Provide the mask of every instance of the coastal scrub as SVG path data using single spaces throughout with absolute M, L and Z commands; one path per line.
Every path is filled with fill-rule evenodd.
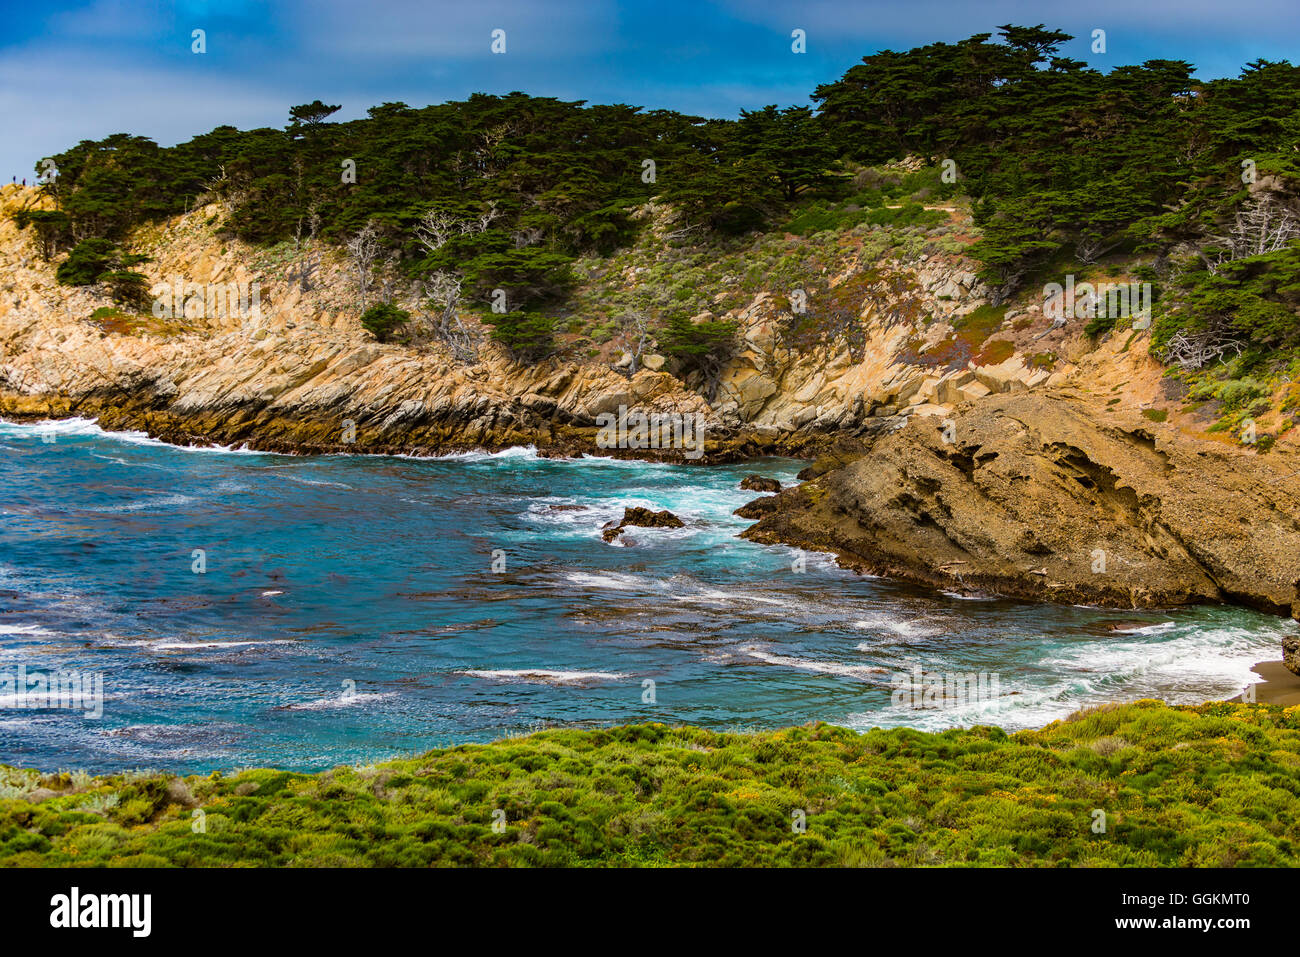
M 183 779 L 147 771 L 98 778 L 0 769 L 0 864 L 8 866 L 700 866 L 1295 866 L 1300 838 L 1300 708 L 1220 703 L 1184 708 L 1144 701 L 1089 709 L 1039 730 L 1009 735 L 993 726 L 925 733 L 906 728 L 859 733 L 821 723 L 749 735 L 646 723 L 598 730 L 547 730 L 521 738 L 436 750 L 417 758 L 302 775 L 267 768 Z

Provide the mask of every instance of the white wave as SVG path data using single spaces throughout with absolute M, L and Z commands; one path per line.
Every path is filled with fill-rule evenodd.
M 594 465 L 594 466 L 651 469 L 662 469 L 675 467 L 674 463 L 628 458 L 620 458 L 587 454 L 577 457 L 562 457 L 555 461 L 571 462 Z
M 290 474 L 284 477 L 290 480 L 302 484 L 314 486 L 339 488 L 347 490 L 354 490 L 354 486 L 345 483 L 322 480 L 311 479 Z
M 0 435 L 9 435 L 23 437 L 53 434 L 57 436 L 105 438 L 125 443 L 190 452 L 214 452 L 247 455 L 270 455 L 279 453 L 267 453 L 240 447 L 223 446 L 214 444 L 205 446 L 175 445 L 150 437 L 147 433 L 133 430 L 111 431 L 102 428 L 95 419 L 69 418 L 68 419 L 46 420 L 34 423 L 16 423 L 0 420 Z
M 721 600 L 731 602 L 748 602 L 786 607 L 790 606 L 790 602 L 745 592 L 736 592 L 730 593 L 713 589 L 703 589 L 698 597 L 714 600 Z
M 1196 703 L 1219 696 L 1232 696 L 1259 678 L 1250 669 L 1260 661 L 1277 657 L 1284 628 L 1203 627 L 1178 626 L 1155 633 L 1136 633 L 1133 639 L 1106 639 L 1077 644 L 1041 659 L 1040 665 L 1087 678 L 1093 691 L 1107 696 L 1122 693 L 1127 697 L 1159 697 L 1171 703 Z
M 586 538 L 610 521 L 617 521 L 623 515 L 623 505 L 609 502 L 548 497 L 530 502 L 521 517 L 527 521 L 545 527 L 545 534 L 557 536 L 562 535 L 573 538 Z M 552 508 L 551 505 L 583 505 L 580 509 L 568 508 L 562 509 Z
M 602 680 L 616 681 L 630 677 L 626 674 L 594 671 L 570 671 L 539 669 L 502 669 L 492 670 L 470 669 L 457 672 L 468 676 L 507 681 L 513 680 L 540 683 L 569 683 Z
M 306 702 L 296 703 L 281 706 L 280 710 L 305 711 L 331 710 L 336 709 L 354 707 L 392 698 L 397 696 L 397 692 L 385 692 L 383 693 L 356 693 L 333 698 L 324 698 Z
M 1166 632 L 1178 627 L 1176 622 L 1170 621 L 1141 626 L 1116 628 L 1112 630 L 1114 634 L 1138 634 L 1151 635 Z
M 1172 704 L 1191 704 L 1234 696 L 1260 678 L 1250 669 L 1261 660 L 1277 657 L 1281 636 L 1294 631 L 1294 623 L 1281 621 L 1260 626 L 1212 625 L 1197 621 L 1161 623 L 1133 630 L 1129 639 L 1114 637 L 1073 643 L 1041 657 L 1037 663 L 1052 675 L 1043 686 L 1025 685 L 1002 693 L 995 700 L 964 703 L 956 707 L 916 709 L 894 708 L 848 714 L 843 723 L 859 731 L 874 726 L 905 726 L 930 731 L 985 722 L 1011 730 L 1040 727 L 1091 705 L 1156 697 Z
M 155 650 L 189 650 L 220 649 L 253 646 L 288 644 L 296 643 L 291 639 L 266 639 L 264 640 L 204 641 L 187 642 L 179 641 L 154 641 L 126 642 L 130 644 L 145 647 Z
M 0 623 L 0 635 L 50 635 L 55 633 L 39 625 L 31 624 L 22 624 Z
M 861 630 L 888 631 L 903 638 L 912 638 L 929 637 L 942 633 L 942 628 L 917 619 L 892 619 L 882 615 L 853 621 L 853 627 Z M 865 642 L 858 645 L 859 650 L 870 650 L 871 644 Z
M 967 727 L 977 724 L 993 724 L 1009 730 L 1041 727 L 1078 709 L 1077 697 L 1080 689 L 1060 688 L 1040 692 L 1004 691 L 997 699 L 950 703 L 942 707 L 915 708 L 904 706 L 889 706 L 875 712 L 855 712 L 847 714 L 843 720 L 845 726 L 861 731 L 874 727 L 906 727 L 929 731 L 938 731 L 956 727 Z
M 582 586 L 600 589 L 627 590 L 644 589 L 648 583 L 646 579 L 635 575 L 611 572 L 602 574 L 598 573 L 573 572 L 565 575 L 567 581 Z
M 420 460 L 455 461 L 477 462 L 482 461 L 518 459 L 525 460 L 540 460 L 535 444 L 525 446 L 512 446 L 495 452 L 479 451 L 470 451 L 429 455 L 419 455 L 399 454 L 390 457 Z
M 269 590 L 261 592 L 261 597 L 270 597 L 282 595 L 284 592 L 281 590 Z
M 746 648 L 742 651 L 751 657 L 772 664 L 804 670 L 853 678 L 874 683 L 880 683 L 882 675 L 890 674 L 889 669 L 876 666 L 850 665 L 839 663 L 779 655 L 753 648 Z
M 123 513 L 141 511 L 156 508 L 162 508 L 189 504 L 194 501 L 193 497 L 178 493 L 174 493 L 120 505 L 88 507 L 87 511 L 103 513 Z

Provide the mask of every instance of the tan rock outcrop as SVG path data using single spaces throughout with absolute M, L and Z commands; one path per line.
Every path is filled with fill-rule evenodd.
M 862 456 L 787 492 L 744 537 L 835 551 L 847 565 L 948 589 L 989 592 L 1025 598 L 1134 607 L 1229 600 L 1279 614 L 1300 615 L 1300 464 L 1295 456 L 1264 455 L 1188 437 L 1174 428 L 1101 410 L 1095 401 L 1081 395 L 1024 393 L 996 396 L 958 410 L 949 429 L 919 416 L 902 429 L 879 435 Z

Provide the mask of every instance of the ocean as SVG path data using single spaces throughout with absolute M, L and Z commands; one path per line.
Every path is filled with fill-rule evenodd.
M 904 725 L 929 730 L 989 723 L 1011 730 L 1044 725 L 1089 704 L 1154 697 L 1181 704 L 1231 696 L 1255 679 L 1251 664 L 1280 657 L 1280 641 L 1296 624 L 1238 608 L 1208 607 L 1133 612 L 944 594 L 841 570 L 828 556 L 743 542 L 734 509 L 758 496 L 738 487 L 743 476 L 757 473 L 791 483 L 803 463 L 780 458 L 709 468 L 591 458 L 548 460 L 531 449 L 430 458 L 351 455 L 308 457 L 168 446 L 137 433 L 108 433 L 86 419 L 0 426 L 0 683 L 0 763 L 54 770 L 156 768 L 188 773 L 252 766 L 314 770 L 557 727 L 597 727 L 644 720 L 743 731 L 822 721 L 857 729 Z M 32 708 L 13 678 L 24 675 L 102 677 L 102 716 L 73 708 Z M 624 542 L 603 543 L 600 528 L 629 506 L 669 509 L 686 523 L 682 529 L 629 529 Z M 929 678 L 938 694 L 915 694 L 917 668 Z M 967 686 L 942 676 L 985 676 Z

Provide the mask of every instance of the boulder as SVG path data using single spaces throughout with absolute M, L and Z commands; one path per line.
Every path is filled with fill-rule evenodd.
M 757 475 L 750 475 L 742 480 L 739 487 L 744 490 L 763 492 L 780 492 L 782 489 L 781 483 L 777 480 Z
M 1283 663 L 1288 670 L 1295 674 L 1300 675 L 1300 636 L 1288 635 L 1283 638 L 1282 646 L 1283 650 Z
M 757 520 L 770 513 L 777 511 L 780 507 L 778 500 L 779 496 L 765 496 L 745 504 L 732 513 L 738 516 L 744 518 Z
M 603 528 L 602 537 L 605 542 L 611 542 L 622 533 L 623 529 L 628 526 L 677 528 L 684 527 L 684 522 L 668 510 L 655 511 L 642 507 L 625 508 L 623 519 L 618 523 L 608 522 Z

